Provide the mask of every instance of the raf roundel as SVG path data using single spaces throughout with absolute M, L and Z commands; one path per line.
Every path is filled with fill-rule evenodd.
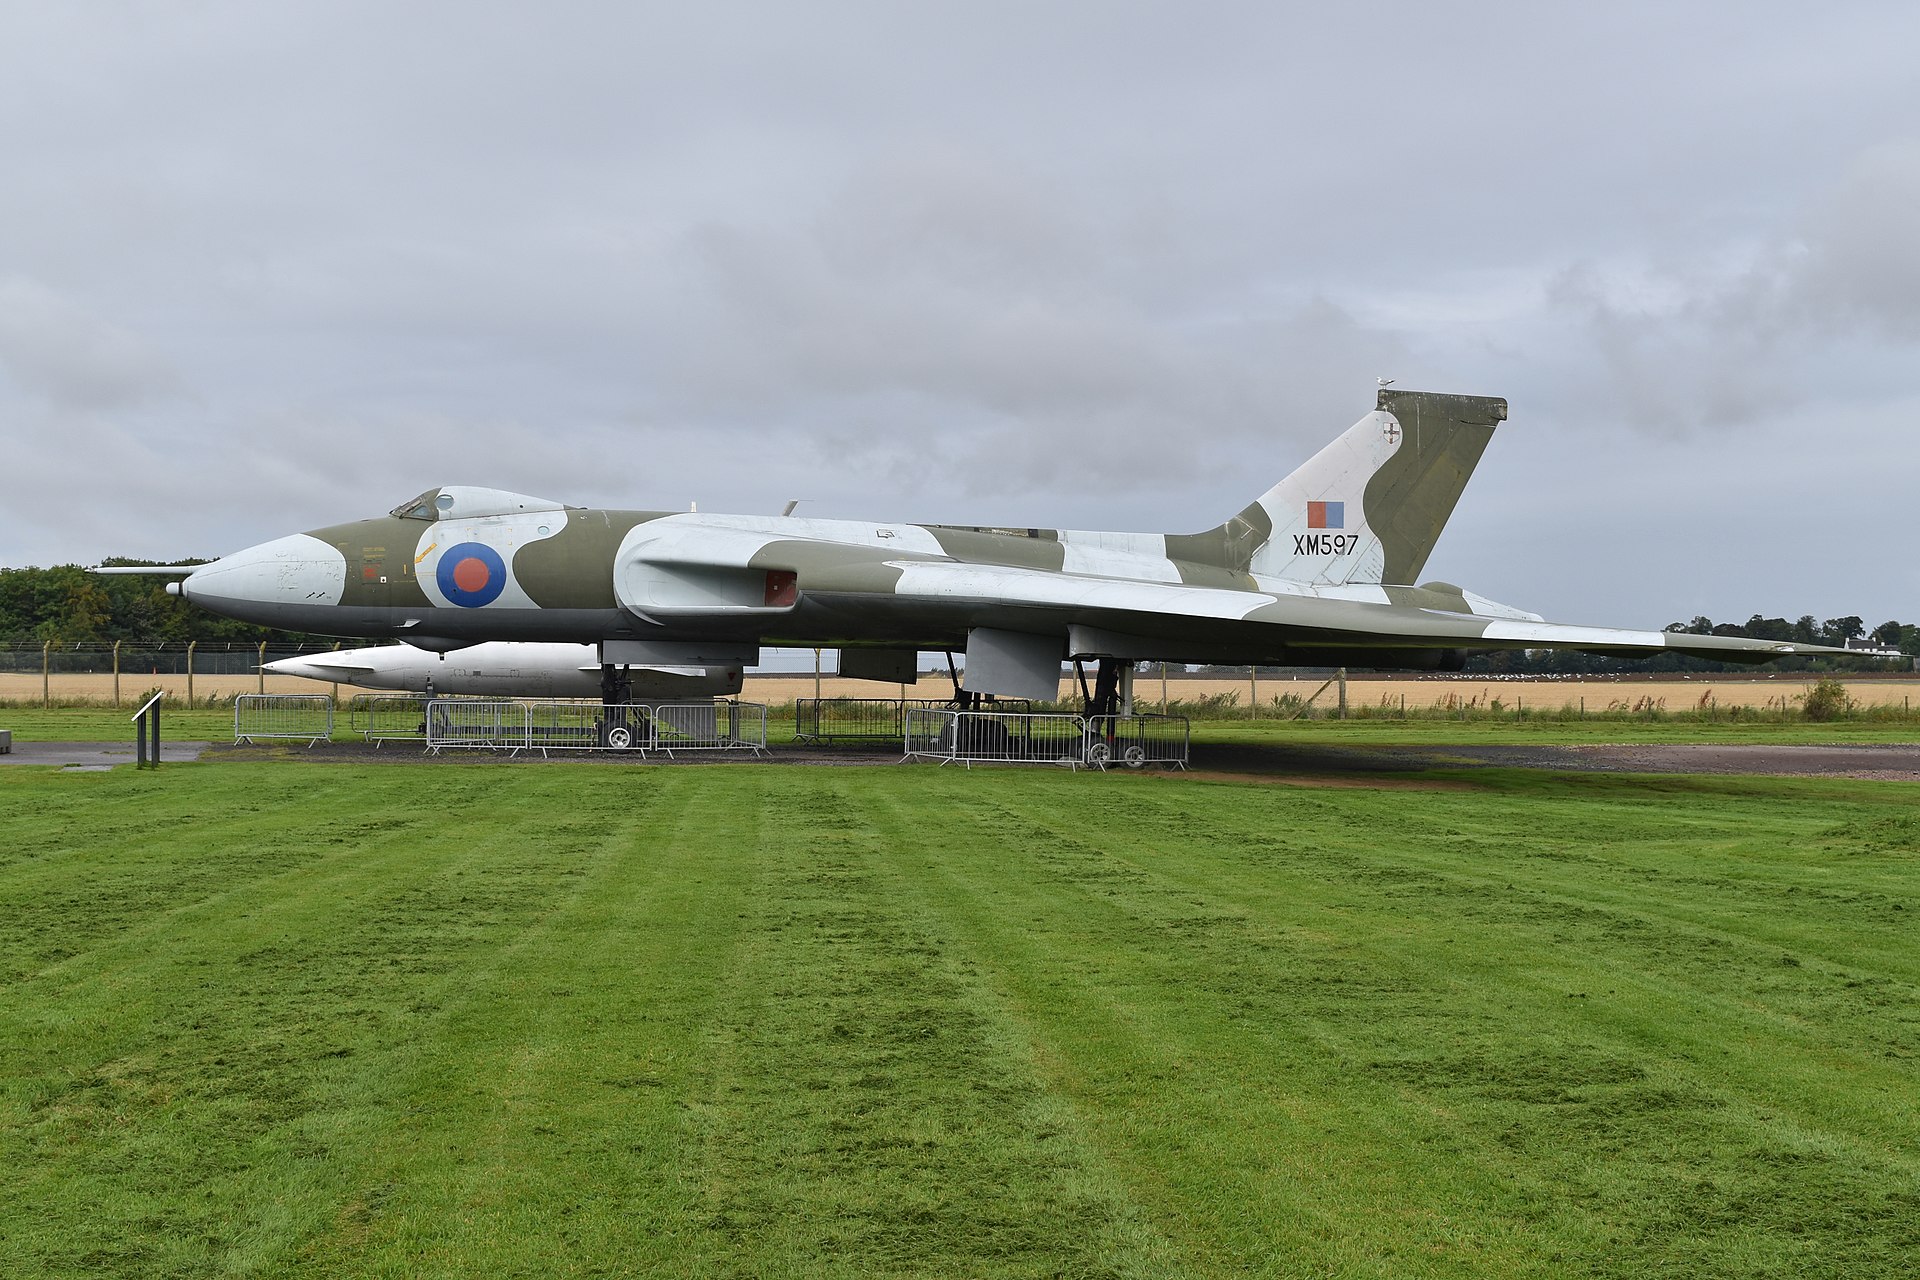
M 450 602 L 461 607 L 474 608 L 485 606 L 498 598 L 506 586 L 507 576 L 505 565 L 498 552 L 482 543 L 468 542 L 451 547 L 440 557 L 435 576 L 440 590 Z

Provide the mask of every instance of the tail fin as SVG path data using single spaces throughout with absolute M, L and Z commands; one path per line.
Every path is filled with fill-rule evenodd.
M 1224 566 L 1235 571 L 1316 583 L 1415 583 L 1472 472 L 1508 407 L 1504 399 L 1381 389 L 1375 409 L 1234 518 L 1201 534 L 1167 536 L 1168 556 Z

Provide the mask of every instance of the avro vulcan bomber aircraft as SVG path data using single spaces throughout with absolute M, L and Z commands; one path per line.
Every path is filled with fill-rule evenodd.
M 964 707 L 984 695 L 1055 698 L 1063 660 L 1099 660 L 1089 711 L 1115 710 L 1134 661 L 1452 670 L 1473 650 L 1556 648 L 1635 657 L 1672 650 L 1742 663 L 1843 650 L 1769 641 L 1554 623 L 1440 581 L 1416 584 L 1430 552 L 1508 405 L 1494 398 L 1381 389 L 1376 408 L 1236 515 L 1198 533 L 1152 534 L 584 508 L 482 487 L 433 488 L 380 517 L 279 537 L 190 570 L 174 590 L 211 611 L 276 628 L 393 640 L 442 653 L 490 640 L 597 644 L 604 698 L 622 702 L 624 666 L 732 667 L 754 663 L 763 644 L 840 648 L 843 674 L 902 679 L 919 650 L 966 654 L 955 698 Z

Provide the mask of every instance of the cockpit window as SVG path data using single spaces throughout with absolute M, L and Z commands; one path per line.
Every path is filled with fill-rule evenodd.
M 399 518 L 432 521 L 437 518 L 435 500 L 440 490 L 434 489 L 425 492 L 393 509 L 389 514 Z

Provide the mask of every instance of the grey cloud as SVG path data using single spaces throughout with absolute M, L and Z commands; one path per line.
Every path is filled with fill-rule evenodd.
M 182 392 L 182 378 L 150 343 L 127 327 L 112 322 L 72 300 L 30 280 L 15 276 L 0 279 L 0 366 L 22 388 L 63 408 L 98 410 L 131 408 Z
M 1778 305 L 1793 318 L 1813 328 L 1841 334 L 1860 329 L 1903 342 L 1920 338 L 1920 139 L 1907 139 L 1869 149 L 1854 162 L 1835 189 L 1815 204 L 1804 220 L 1798 252 L 1784 251 Z
M 964 492 L 1020 492 L 1078 484 L 1125 492 L 1193 473 L 1192 454 L 1176 449 L 1153 469 L 1138 465 L 1139 450 L 1171 440 L 1206 439 L 1224 448 L 1249 439 L 1310 441 L 1330 423 L 1356 416 L 1354 389 L 1405 362 L 1406 344 L 1390 331 L 1370 330 L 1323 296 L 1257 300 L 1222 319 L 1219 298 L 1176 303 L 1136 256 L 1139 233 L 1024 175 L 948 162 L 865 175 L 797 226 L 708 225 L 689 236 L 664 338 L 673 352 L 657 366 L 689 404 L 728 404 L 743 420 L 800 418 L 832 433 L 837 454 L 894 479 L 944 477 Z M 1284 420 L 1289 405 L 1305 410 L 1303 423 Z
M 1685 431 L 1701 426 L 1748 422 L 1793 392 L 1791 379 L 1783 378 L 1773 357 L 1777 340 L 1771 331 L 1746 323 L 1731 326 L 1713 323 L 1727 287 L 1718 283 L 1695 287 L 1672 278 L 1658 283 L 1657 298 L 1637 300 L 1590 267 L 1575 267 L 1556 277 L 1546 291 L 1547 307 L 1570 321 L 1577 343 L 1561 376 L 1562 397 L 1578 406 L 1578 416 L 1654 431 Z
M 1668 431 L 1755 423 L 1804 397 L 1824 366 L 1860 361 L 1849 352 L 1880 348 L 1885 367 L 1912 355 L 1911 342 L 1920 335 L 1920 238 L 1920 143 L 1904 141 L 1870 148 L 1795 216 L 1737 251 L 1703 259 L 1579 264 L 1555 275 L 1543 290 L 1544 312 L 1582 346 L 1563 345 L 1563 384 L 1581 399 L 1589 416 L 1647 430 Z

